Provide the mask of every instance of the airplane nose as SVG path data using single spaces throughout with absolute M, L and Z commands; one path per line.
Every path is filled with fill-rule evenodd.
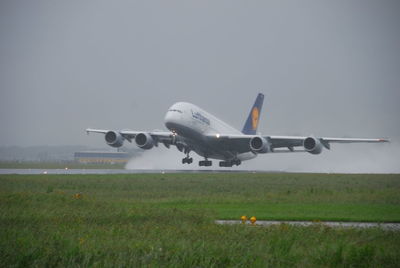
M 167 112 L 164 119 L 164 123 L 167 128 L 172 131 L 176 131 L 178 128 L 178 127 L 182 120 L 182 113 L 174 110 L 172 109 Z
M 168 111 L 165 116 L 164 121 L 164 123 L 166 123 L 170 121 L 172 117 L 171 112 Z
M 164 121 L 165 124 L 170 123 L 174 123 L 178 121 L 179 121 L 180 117 L 179 119 L 180 115 L 177 113 L 172 111 L 168 111 L 165 116 Z

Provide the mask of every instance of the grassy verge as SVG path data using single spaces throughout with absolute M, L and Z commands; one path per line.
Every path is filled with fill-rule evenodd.
M 400 232 L 385 231 L 378 229 L 337 229 L 319 225 L 308 227 L 297 227 L 285 225 L 267 227 L 233 226 L 218 226 L 212 222 L 218 218 L 237 219 L 244 214 L 263 219 L 327 219 L 391 221 L 400 221 L 400 179 L 398 175 L 337 175 L 303 174 L 125 174 L 121 175 L 0 175 L 0 257 L 3 266 L 85 266 L 208 267 L 234 266 L 247 267 L 264 267 L 373 266 L 399 267 L 400 259 Z

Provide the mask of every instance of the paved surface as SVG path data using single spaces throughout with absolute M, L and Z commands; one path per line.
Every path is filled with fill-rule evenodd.
M 112 169 L 0 169 L 0 174 L 118 174 L 141 173 L 161 173 L 162 171 L 137 170 Z
M 300 226 L 309 226 L 313 225 L 320 224 L 332 227 L 345 228 L 380 228 L 385 230 L 389 230 L 400 231 L 400 223 L 386 223 L 364 222 L 338 222 L 326 221 L 322 222 L 300 221 L 256 221 L 256 225 L 261 226 L 268 226 L 282 224 L 286 224 Z M 219 224 L 241 224 L 241 220 L 217 220 L 216 223 Z M 248 221 L 246 224 L 250 224 Z

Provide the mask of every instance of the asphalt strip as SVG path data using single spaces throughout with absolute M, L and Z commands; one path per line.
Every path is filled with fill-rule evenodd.
M 70 169 L 66 167 L 65 169 L 2 169 L 0 167 L 0 174 L 18 174 L 22 175 L 49 174 L 86 174 L 147 174 L 145 173 L 152 174 L 179 173 L 271 173 L 271 171 L 264 171 L 242 170 L 210 170 L 206 169 L 202 170 L 155 170 L 137 169 L 133 170 L 125 169 Z
M 303 226 L 322 225 L 331 227 L 342 228 L 380 228 L 385 230 L 400 231 L 400 223 L 387 223 L 365 222 L 341 222 L 325 221 L 321 222 L 305 221 L 258 221 L 253 225 L 258 226 L 269 226 L 274 225 L 285 224 L 297 226 Z M 242 224 L 241 220 L 216 220 L 214 223 L 223 225 Z M 245 224 L 251 225 L 250 221 Z

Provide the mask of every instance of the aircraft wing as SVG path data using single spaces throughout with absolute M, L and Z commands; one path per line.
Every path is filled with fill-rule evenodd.
M 251 139 L 255 137 L 261 137 L 258 135 L 236 135 L 238 134 L 231 135 L 207 135 L 208 140 L 216 146 L 233 152 L 240 153 L 245 153 L 251 151 L 250 144 Z M 289 140 L 288 137 L 279 137 L 275 136 L 273 140 L 270 136 L 261 136 L 269 143 L 272 150 L 271 152 L 303 152 L 306 150 L 294 150 L 291 148 L 298 146 L 302 146 L 303 142 L 306 137 L 292 137 Z M 286 148 L 290 148 L 291 149 L 283 150 L 273 150 L 275 148 Z
M 175 134 L 171 132 L 157 131 L 153 131 L 149 132 L 143 131 L 123 130 L 118 131 L 99 129 L 93 129 L 90 128 L 86 129 L 87 134 L 92 133 L 100 133 L 105 134 L 111 131 L 112 131 L 121 135 L 122 137 L 130 142 L 139 134 L 142 133 L 147 133 L 157 142 L 161 142 L 168 145 L 173 144 L 174 138 L 175 138 Z
M 303 146 L 304 140 L 308 137 L 302 136 L 264 136 L 270 143 L 272 148 L 292 147 Z M 322 137 L 315 137 L 322 143 L 325 148 L 330 149 L 330 143 L 374 143 L 387 142 L 390 140 L 378 138 L 373 139 L 363 138 L 342 138 Z
M 250 142 L 252 138 L 257 137 L 261 137 L 265 139 L 268 143 L 271 149 L 270 153 L 271 152 L 305 152 L 304 147 L 304 141 L 309 137 L 303 136 L 269 136 L 247 135 L 207 135 L 208 139 L 213 141 L 215 143 L 238 153 L 242 153 L 251 151 L 250 146 Z M 325 148 L 330 149 L 330 143 L 373 143 L 390 142 L 386 139 L 347 138 L 316 137 L 315 139 L 320 141 Z M 294 147 L 303 147 L 299 150 L 295 150 Z M 288 148 L 284 151 L 279 149 L 281 148 Z

